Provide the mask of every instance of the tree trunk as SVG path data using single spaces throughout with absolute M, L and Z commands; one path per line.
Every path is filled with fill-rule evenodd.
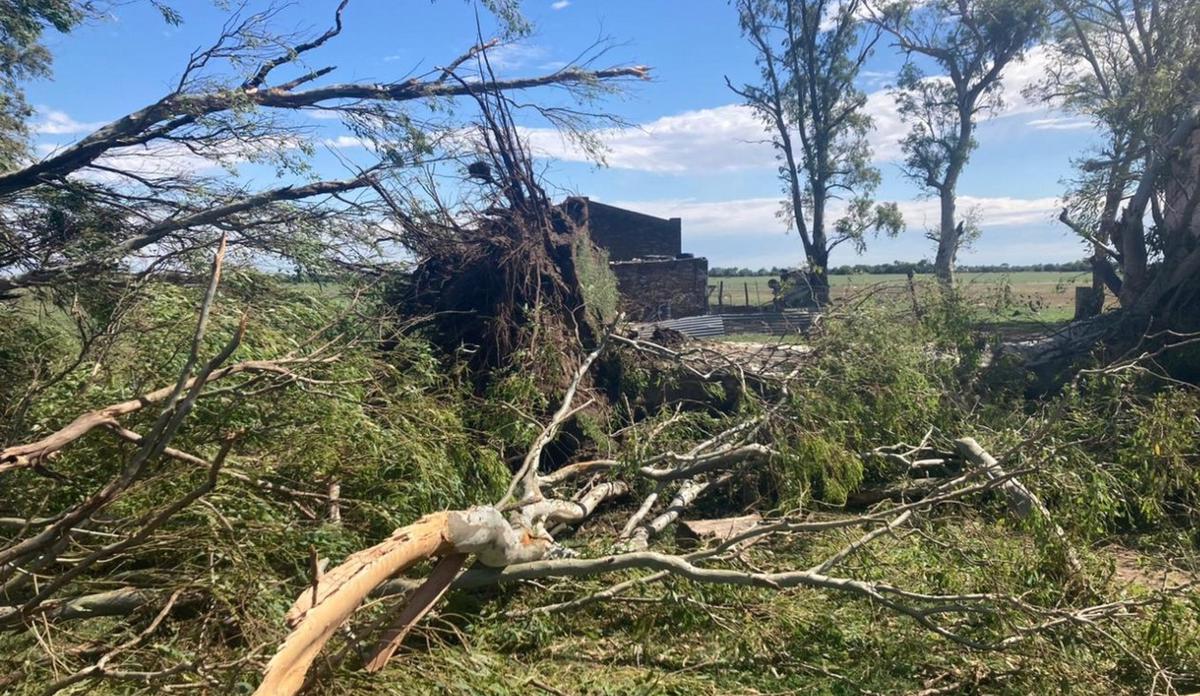
M 1075 288 L 1075 305 L 1074 320 L 1077 321 L 1091 318 L 1097 316 L 1101 313 L 1104 299 L 1104 290 L 1102 281 L 1098 288 L 1094 277 L 1092 287 L 1080 286 Z
M 1186 138 L 1174 157 L 1166 176 L 1160 237 L 1161 261 L 1152 265 L 1147 264 L 1148 251 L 1141 219 L 1127 211 L 1121 222 L 1124 257 L 1123 267 L 1125 278 L 1121 296 L 1122 306 L 1131 310 L 1135 314 L 1153 317 L 1160 327 L 1182 331 L 1194 329 L 1200 322 L 1194 307 L 1200 296 L 1200 162 L 1200 128 L 1194 128 Z
M 810 269 L 807 274 L 808 282 L 811 289 L 813 300 L 819 305 L 823 307 L 828 305 L 830 300 L 830 285 L 828 273 L 828 251 L 825 247 L 824 233 L 818 236 L 814 233 L 814 248 L 809 260 Z M 818 229 L 814 225 L 814 232 Z
M 959 240 L 960 229 L 956 224 L 956 204 L 954 187 L 948 183 L 941 188 L 940 195 L 940 218 L 938 247 L 935 262 L 935 275 L 944 287 L 950 287 L 954 286 L 954 274 L 956 254 Z
M 552 545 L 546 535 L 532 536 L 530 530 L 512 527 L 496 508 L 478 507 L 466 510 L 433 513 L 393 532 L 389 539 L 348 556 L 343 563 L 322 576 L 311 590 L 303 590 L 285 617 L 293 629 L 268 663 L 263 680 L 255 692 L 256 696 L 286 696 L 298 692 L 304 683 L 308 669 L 329 640 L 377 586 L 401 571 L 431 557 L 474 554 L 482 565 L 496 568 L 541 559 Z M 433 603 L 445 588 L 435 587 L 423 601 Z M 393 636 L 388 636 L 380 651 L 380 664 L 387 661 L 382 655 L 390 649 Z M 412 620 L 429 607 L 421 606 L 407 620 Z M 458 564 L 464 559 L 452 559 Z

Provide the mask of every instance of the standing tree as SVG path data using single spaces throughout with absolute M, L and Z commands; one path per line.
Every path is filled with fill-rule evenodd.
M 901 115 L 912 127 L 902 143 L 906 172 L 920 187 L 939 197 L 940 210 L 935 271 L 942 284 L 953 285 L 956 254 L 970 234 L 970 221 L 962 218 L 956 208 L 957 185 L 970 155 L 976 146 L 975 131 L 979 115 L 1000 106 L 1000 87 L 1004 68 L 1021 57 L 1043 35 L 1046 24 L 1046 9 L 1043 0 L 900 0 L 872 10 L 874 22 L 893 37 L 908 59 L 898 79 L 897 96 Z M 935 64 L 942 74 L 930 77 L 914 58 Z
M 865 25 L 857 18 L 863 9 L 861 0 L 737 0 L 741 29 L 756 51 L 761 83 L 730 88 L 745 100 L 767 126 L 780 161 L 780 174 L 788 197 L 784 206 L 802 241 L 814 295 L 822 304 L 828 301 L 829 254 L 836 246 L 849 241 L 862 250 L 868 230 L 897 233 L 903 226 L 896 204 L 876 205 L 871 198 L 881 179 L 878 170 L 871 165 L 871 152 L 866 138 L 872 123 L 863 110 L 865 96 L 853 83 L 880 36 L 879 28 Z M 845 211 L 831 224 L 829 203 L 838 199 L 846 201 Z M 798 151 L 793 136 L 799 140 Z
M 1055 68 L 1041 87 L 1044 94 L 1067 110 L 1095 122 L 1104 137 L 1100 148 L 1077 161 L 1078 172 L 1060 219 L 1092 245 L 1095 289 L 1109 288 L 1125 308 L 1162 315 L 1183 307 L 1196 291 L 1195 277 L 1200 258 L 1197 186 L 1200 146 L 1197 128 L 1200 105 L 1200 3 L 1193 0 L 1165 3 L 1154 0 L 1055 0 Z

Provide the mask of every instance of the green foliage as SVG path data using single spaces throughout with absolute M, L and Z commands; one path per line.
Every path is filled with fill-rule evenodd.
M 1037 417 L 1044 432 L 1019 459 L 1041 465 L 1053 505 L 1078 533 L 1090 538 L 1101 538 L 1110 534 L 1193 527 L 1200 519 L 1197 509 L 1200 495 L 1200 398 L 1192 389 L 1167 388 L 1147 393 L 1145 382 L 1127 375 L 1099 375 L 1067 389 L 1061 396 L 1044 406 Z
M 620 299 L 616 278 L 609 267 L 608 252 L 593 244 L 585 228 L 579 228 L 575 234 L 572 251 L 575 270 L 583 296 L 592 319 L 598 327 L 608 326 L 616 318 Z
M 842 382 L 838 387 L 821 391 L 802 389 L 795 395 L 788 411 L 791 420 L 786 431 L 774 433 L 785 460 L 775 466 L 777 485 L 782 495 L 781 504 L 788 508 L 806 502 L 808 493 L 828 503 L 839 504 L 871 473 L 864 469 L 862 453 L 881 442 L 911 441 L 920 438 L 929 425 L 940 421 L 938 393 L 926 374 L 906 369 L 890 374 L 888 368 L 860 370 L 847 364 L 832 366 L 823 379 Z M 912 398 L 911 408 L 902 400 Z
M 336 358 L 313 368 L 296 367 L 299 379 L 277 385 L 233 377 L 211 385 L 170 445 L 201 457 L 212 457 L 221 438 L 232 434 L 236 443 L 215 491 L 171 519 L 145 544 L 110 564 L 77 578 L 63 592 L 70 597 L 111 588 L 112 578 L 149 590 L 180 586 L 227 624 L 213 633 L 199 621 L 174 620 L 159 641 L 168 662 L 243 653 L 247 644 L 273 643 L 279 637 L 279 617 L 306 582 L 309 549 L 334 562 L 433 509 L 459 508 L 497 498 L 509 474 L 498 454 L 467 429 L 468 403 L 446 386 L 440 365 L 424 341 L 402 336 L 384 353 L 375 339 L 379 328 L 362 319 L 379 311 L 366 306 L 347 313 L 343 301 L 279 288 L 261 276 L 231 272 L 216 305 L 202 355 L 208 358 L 228 339 L 245 311 L 250 315 L 246 336 L 230 362 L 276 359 L 305 352 L 336 338 Z M 60 381 L 42 384 L 24 419 L 25 428 L 5 441 L 25 441 L 60 427 L 83 410 L 106 405 L 172 383 L 178 375 L 194 325 L 199 290 L 157 284 L 148 288 L 100 354 L 67 371 Z M 32 472 L 15 472 L 5 478 L 6 492 L 0 515 L 40 516 L 59 510 L 92 493 L 122 467 L 134 449 L 99 429 L 61 452 L 51 466 L 65 479 L 52 484 Z M 0 373 L 4 377 L 3 406 L 8 408 L 50 369 L 69 368 L 76 345 L 27 306 L 20 311 L 8 307 L 0 317 Z M 167 458 L 151 463 L 142 479 L 104 513 L 105 519 L 131 524 L 199 485 L 204 469 Z M 0 639 L 5 670 L 38 669 L 36 660 L 22 666 L 23 656 L 37 654 L 39 647 L 25 633 Z M 341 484 L 341 524 L 327 524 L 323 496 L 332 480 Z M 104 639 L 113 622 L 93 621 L 80 628 L 79 637 Z M 121 421 L 133 431 L 147 432 L 156 408 Z M 108 538 L 82 536 L 76 552 Z
M 53 309 L 39 312 L 37 306 L 0 303 L 0 386 L 0 418 L 5 424 L 5 430 L 20 431 L 26 397 L 31 389 L 36 389 L 41 380 L 67 367 L 76 348 L 66 318 Z
M 815 499 L 835 505 L 845 504 L 848 494 L 857 488 L 863 480 L 864 469 L 861 457 L 842 443 L 819 433 L 800 433 L 785 447 L 785 454 L 772 464 L 772 473 L 776 486 L 780 506 L 786 509 L 799 507 Z
M 7 172 L 17 167 L 27 153 L 28 118 L 33 114 L 21 86 L 24 81 L 49 75 L 50 53 L 40 41 L 47 27 L 62 32 L 70 31 L 82 20 L 89 4 L 75 0 L 27 0 L 22 2 L 0 4 L 0 172 Z
M 536 416 L 546 411 L 550 398 L 541 390 L 533 374 L 521 371 L 509 371 L 492 380 L 487 387 L 472 423 L 477 430 L 492 435 L 500 445 L 526 449 L 543 429 Z
M 1144 210 L 1122 209 L 1142 181 L 1141 164 L 1150 153 L 1160 152 L 1182 122 L 1187 130 L 1197 87 L 1196 68 L 1200 63 L 1200 2 L 1190 0 L 1162 3 L 1151 0 L 1118 0 L 1101 4 L 1074 0 L 1056 5 L 1062 17 L 1047 48 L 1053 64 L 1038 86 L 1042 97 L 1056 100 L 1065 111 L 1087 120 L 1096 129 L 1100 144 L 1075 159 L 1076 171 L 1063 198 L 1070 229 L 1089 242 L 1121 246 L 1115 227 L 1142 217 Z M 1163 253 L 1163 269 L 1176 263 L 1175 254 L 1191 248 L 1185 241 L 1189 220 L 1158 217 L 1145 231 L 1144 251 L 1152 257 Z M 1172 174 L 1155 171 L 1150 175 L 1163 178 L 1157 185 L 1195 187 L 1182 178 L 1193 166 L 1180 161 Z M 1127 252 L 1113 260 L 1114 272 L 1128 278 L 1125 263 L 1144 264 Z M 1140 45 L 1154 46 L 1154 60 L 1144 60 Z M 1130 15 L 1141 18 L 1134 24 L 1125 20 Z M 1076 65 L 1082 69 L 1061 69 Z
M 953 366 L 957 356 L 940 354 L 933 349 L 934 337 L 920 324 L 899 324 L 882 312 L 865 308 L 860 314 L 830 323 L 816 346 L 813 373 L 796 393 L 793 402 L 804 407 L 803 417 L 814 426 L 823 424 L 837 434 L 837 439 L 858 452 L 876 443 L 918 439 L 930 426 L 947 424 L 942 399 L 953 381 Z
M 214 664 L 244 657 L 248 646 L 275 645 L 284 629 L 278 618 L 308 583 L 308 553 L 336 561 L 425 512 L 494 500 L 508 476 L 501 457 L 527 446 L 556 395 L 544 393 L 529 372 L 494 374 L 482 398 L 472 396 L 425 341 L 401 334 L 380 347 L 385 307 L 367 302 L 348 309 L 346 298 L 231 270 L 220 296 L 203 354 L 212 355 L 249 310 L 249 331 L 233 360 L 272 359 L 337 339 L 337 360 L 302 373 L 310 380 L 240 395 L 214 384 L 172 445 L 208 458 L 224 433 L 239 433 L 228 467 L 217 488 L 120 561 L 73 581 L 67 595 L 110 589 L 114 580 L 146 588 L 184 587 L 188 608 L 170 616 L 150 640 L 120 657 L 124 668 L 158 669 L 202 657 Z M 1200 607 L 1193 598 L 1165 599 L 1122 621 L 1118 643 L 1083 623 L 1029 636 L 1013 651 L 971 651 L 950 644 L 884 606 L 836 593 L 694 585 L 676 580 L 630 588 L 620 601 L 599 602 L 565 613 L 513 619 L 510 613 L 588 594 L 646 572 L 632 571 L 609 576 L 455 594 L 417 629 L 383 675 L 364 676 L 351 661 L 321 676 L 314 693 L 527 693 L 532 686 L 572 693 L 897 693 L 938 687 L 965 693 L 1138 693 L 1153 673 L 1130 655 L 1153 654 L 1163 669 L 1189 674 L 1200 661 Z M 980 305 L 958 296 L 929 293 L 919 321 L 869 302 L 849 316 L 832 316 L 806 341 L 810 351 L 767 436 L 779 453 L 758 477 L 758 509 L 831 511 L 858 487 L 892 475 L 862 453 L 878 445 L 920 441 L 932 427 L 937 442 L 973 434 L 1039 494 L 1071 536 L 1105 599 L 1117 592 L 1103 583 L 1117 563 L 1097 543 L 1131 531 L 1157 543 L 1187 542 L 1200 498 L 1200 396 L 1185 387 L 1166 388 L 1135 372 L 1088 375 L 1058 395 L 1030 404 L 996 390 L 972 401 L 986 346 L 977 327 Z M 6 409 L 46 374 L 67 370 L 61 382 L 45 382 L 23 421 L 44 434 L 80 411 L 171 382 L 182 364 L 199 290 L 157 284 L 127 310 L 102 359 L 71 367 L 77 346 L 68 316 L 30 304 L 4 306 L 0 319 L 0 372 Z M 922 514 L 919 524 L 846 559 L 836 572 L 923 593 L 1006 593 L 1043 606 L 1069 607 L 1076 598 L 1057 573 L 1057 549 L 1039 526 L 1013 523 L 994 498 L 982 497 L 943 513 Z M 615 384 L 612 412 L 586 413 L 577 428 L 597 451 L 622 461 L 619 478 L 662 451 L 683 451 L 767 407 L 756 398 L 733 399 L 736 382 L 690 388 L 683 376 L 618 353 L 605 358 Z M 132 448 L 98 431 L 66 451 L 52 465 L 69 480 L 52 483 L 25 471 L 8 476 L 0 516 L 52 511 L 87 494 L 121 467 Z M 738 561 L 766 571 L 810 567 L 862 533 L 856 529 L 767 540 L 744 551 Z M 164 459 L 104 517 L 128 523 L 183 495 L 203 478 L 200 469 Z M 30 633 L 0 634 L 0 672 L 20 674 L 16 694 L 44 687 L 43 645 Z M 71 624 L 70 641 L 111 643 L 134 637 L 147 617 L 99 619 Z M 1008 635 L 1032 618 L 1000 612 L 966 618 L 954 629 L 982 642 Z M 329 524 L 322 499 L 273 492 L 253 482 L 256 478 L 316 496 L 335 478 L 342 488 L 342 523 Z M 221 693 L 245 692 L 258 677 L 249 663 L 211 670 Z M 610 538 L 561 537 L 588 557 L 610 552 Z M 151 685 L 96 681 L 97 693 L 150 692 Z M 394 599 L 364 609 L 363 627 L 395 610 Z M 731 513 L 727 497 L 702 501 L 696 515 Z M 688 394 L 689 411 L 660 408 L 667 394 Z M 627 518 L 626 506 L 596 521 L 608 533 Z M 76 310 L 108 317 L 109 303 L 96 301 Z M 636 420 L 625 436 L 611 440 L 607 433 Z M 143 431 L 152 412 L 126 423 Z M 98 541 L 80 534 L 76 543 L 85 548 Z M 67 656 L 72 669 L 91 663 Z M 700 404 L 733 403 L 729 411 Z
M 1169 508 L 1193 511 L 1200 502 L 1200 469 L 1197 459 L 1200 454 L 1200 395 L 1186 390 L 1165 390 L 1134 406 L 1131 412 L 1125 416 L 1131 426 L 1117 450 L 1117 464 L 1126 469 L 1127 481 L 1135 488 L 1138 515 L 1150 522 L 1158 521 Z

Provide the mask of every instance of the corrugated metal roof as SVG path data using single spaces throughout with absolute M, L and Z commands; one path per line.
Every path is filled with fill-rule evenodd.
M 738 333 L 765 333 L 780 335 L 804 330 L 810 327 L 818 313 L 806 310 L 786 310 L 782 312 L 770 312 L 727 314 L 713 314 L 652 322 L 646 326 L 671 329 L 692 337 L 701 338 L 712 337 Z
M 692 337 L 710 337 L 724 335 L 725 329 L 722 315 L 703 315 L 699 316 L 653 322 L 652 326 L 674 330 Z

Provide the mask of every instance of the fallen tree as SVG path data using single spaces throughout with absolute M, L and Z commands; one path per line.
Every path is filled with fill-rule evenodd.
M 969 438 L 956 442 L 931 431 L 916 445 L 890 445 L 867 450 L 861 460 L 882 464 L 860 491 L 879 484 L 900 489 L 866 509 L 822 508 L 815 498 L 801 509 L 789 509 L 777 490 L 764 486 L 794 454 L 810 423 L 796 431 L 794 394 L 823 379 L 810 360 L 843 360 L 837 344 L 798 354 L 793 369 L 743 374 L 746 410 L 712 416 L 713 409 L 684 410 L 678 403 L 650 416 L 620 400 L 620 414 L 642 414 L 608 435 L 629 445 L 613 451 L 579 448 L 578 459 L 561 466 L 545 452 L 571 433 L 566 426 L 603 393 L 590 385 L 597 370 L 610 369 L 613 359 L 718 384 L 734 369 L 723 356 L 687 347 L 665 353 L 641 341 L 612 340 L 609 328 L 583 358 L 521 457 L 513 457 L 505 494 L 497 491 L 494 505 L 434 510 L 352 549 L 310 557 L 310 572 L 286 575 L 280 585 L 293 596 L 290 609 L 273 613 L 268 645 L 242 646 L 241 665 L 263 673 L 259 693 L 294 693 L 306 685 L 324 689 L 356 668 L 379 673 L 414 658 L 412 636 L 426 636 L 444 601 L 480 588 L 509 585 L 530 604 L 504 610 L 486 622 L 541 617 L 642 599 L 642 593 L 677 581 L 775 593 L 813 592 L 895 616 L 970 651 L 1006 651 L 1044 636 L 1060 641 L 1069 629 L 1102 637 L 1107 622 L 1128 620 L 1149 605 L 1140 600 L 1092 595 L 1095 571 L 1081 558 L 1085 583 L 1047 605 L 1015 592 L 989 588 L 945 590 L 899 576 L 873 559 L 921 534 L 952 558 L 978 551 L 979 540 L 962 546 L 940 530 L 958 516 L 987 518 L 996 509 L 1009 510 L 1017 525 L 1004 533 L 1051 540 L 1054 558 L 1071 558 L 1076 544 L 1034 487 L 1036 472 L 1010 452 L 994 457 Z M 79 580 L 98 568 L 92 563 L 76 574 L 71 559 L 42 552 L 13 571 L 36 567 L 54 589 L 34 606 L 27 601 L 38 594 L 11 585 L 9 597 L 22 600 L 0 611 L 0 620 L 16 631 L 32 630 L 39 624 L 84 626 L 103 615 L 138 626 L 137 634 L 213 614 L 206 591 L 177 586 L 148 588 L 138 583 L 103 592 L 71 595 L 78 583 L 53 580 L 60 572 Z M 59 686 L 142 676 L 147 684 L 164 684 L 231 663 L 193 658 L 140 671 L 131 657 L 149 637 L 123 651 L 80 654 Z M 334 381 L 308 375 L 331 366 L 324 349 L 308 365 L 288 364 L 288 373 L 232 374 L 216 383 L 191 375 L 186 382 L 204 393 L 219 387 L 247 394 L 278 379 L 298 386 L 328 387 Z M 175 444 L 161 453 L 191 470 L 212 466 L 218 483 L 179 498 L 194 508 L 226 486 L 243 495 L 259 485 L 253 477 L 230 477 L 221 464 L 232 455 L 198 458 Z M 140 544 L 160 542 L 163 526 L 150 525 L 145 534 L 95 516 L 66 530 L 76 545 L 93 531 L 118 530 L 136 544 L 102 538 L 95 548 L 114 558 L 133 558 Z M 665 534 L 682 521 L 708 518 L 715 514 L 758 514 L 741 528 L 682 551 Z M 339 520 L 324 516 L 325 529 L 355 523 L 355 486 L 344 487 Z M 125 422 L 117 431 L 108 426 L 62 446 L 63 457 L 105 432 L 129 431 Z M 55 520 L 3 521 L 19 533 Z M 33 476 L 30 468 L 16 468 L 5 476 Z M 134 435 L 125 439 L 144 447 L 151 439 Z
M 613 541 L 616 554 L 594 558 L 547 558 L 559 548 L 545 526 L 556 521 L 585 522 L 600 501 L 629 490 L 619 481 L 587 485 L 570 498 L 581 502 L 527 497 L 511 506 L 509 520 L 494 506 L 436 513 L 395 531 L 387 541 L 353 554 L 300 595 L 286 617 L 293 629 L 268 665 L 258 694 L 295 694 L 305 682 L 305 673 L 325 644 L 367 598 L 378 591 L 392 577 L 420 561 L 437 556 L 453 560 L 450 570 L 434 567 L 435 591 L 421 593 L 428 586 L 418 584 L 396 623 L 406 632 L 447 589 L 464 589 L 498 583 L 558 577 L 582 577 L 633 569 L 659 571 L 639 581 L 646 584 L 674 575 L 694 582 L 748 586 L 780 591 L 800 586 L 846 594 L 875 602 L 913 620 L 938 635 L 975 649 L 1009 646 L 1044 628 L 1039 622 L 1045 611 L 1016 597 L 984 593 L 941 595 L 909 591 L 884 582 L 870 582 L 828 573 L 852 555 L 946 503 L 960 502 L 976 494 L 995 491 L 1007 499 L 1020 520 L 1038 512 L 1055 531 L 1073 573 L 1084 573 L 1064 534 L 1039 498 L 969 437 L 956 442 L 966 464 L 958 474 L 938 482 L 918 501 L 886 507 L 873 512 L 822 521 L 799 518 L 760 519 L 720 538 L 704 549 L 681 555 L 647 551 L 649 540 L 678 519 L 705 491 L 729 483 L 740 468 L 752 469 L 764 461 L 756 455 L 764 446 L 733 449 L 718 436 L 698 453 L 663 457 L 678 462 L 679 476 L 664 478 L 655 468 L 641 468 L 636 474 L 657 481 L 684 479 L 675 496 L 658 517 Z M 768 572 L 706 567 L 717 561 L 729 562 L 749 545 L 766 538 L 858 528 L 867 530 L 809 569 Z M 990 643 L 974 639 L 941 623 L 951 617 L 993 613 L 1008 609 L 1033 621 Z M 382 669 L 395 646 L 396 633 L 381 640 L 387 648 L 365 663 L 370 672 Z M 593 599 L 581 598 L 546 610 L 560 610 L 611 597 L 629 585 L 623 582 Z M 1078 609 L 1074 616 L 1086 617 L 1111 611 L 1109 606 Z M 454 577 L 468 554 L 477 557 L 477 566 Z M 513 478 L 513 488 L 526 477 L 523 469 Z M 653 506 L 653 497 L 636 513 L 642 515 Z M 923 446 L 909 450 L 909 456 L 928 452 Z M 918 460 L 895 454 L 913 468 Z M 707 462 L 703 468 L 688 468 L 696 459 Z M 713 448 L 719 456 L 704 456 Z

